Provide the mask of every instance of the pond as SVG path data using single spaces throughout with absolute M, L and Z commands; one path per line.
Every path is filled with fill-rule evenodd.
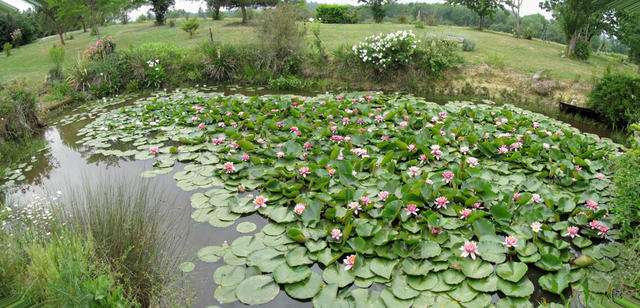
M 216 305 L 231 307 L 253 304 L 269 307 L 290 307 L 357 304 L 401 307 L 436 303 L 479 308 L 493 302 L 505 307 L 543 300 L 560 302 L 561 296 L 569 297 L 569 284 L 579 292 L 587 280 L 594 298 L 608 289 L 607 281 L 618 252 L 615 230 L 591 229 L 590 224 L 612 225 L 605 211 L 611 194 L 605 158 L 617 153 L 617 145 L 605 138 L 582 133 L 561 122 L 509 106 L 495 106 L 465 102 L 437 105 L 415 97 L 358 93 L 309 97 L 242 91 L 247 97 L 230 88 L 224 97 L 209 89 L 190 89 L 140 99 L 118 98 L 96 102 L 65 114 L 44 133 L 48 147 L 9 178 L 22 189 L 15 196 L 25 199 L 104 178 L 147 178 L 151 185 L 175 197 L 175 203 L 163 205 L 189 234 L 184 244 L 185 269 L 193 263 L 196 269 L 184 274 L 196 294 L 195 308 Z M 597 264 L 580 265 L 587 257 Z M 510 246 L 507 236 L 516 238 Z

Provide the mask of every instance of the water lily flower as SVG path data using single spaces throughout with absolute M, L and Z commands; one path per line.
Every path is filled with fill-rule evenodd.
M 541 231 L 542 225 L 540 222 L 534 222 L 531 224 L 531 228 L 533 232 L 537 233 Z
M 361 200 L 362 204 L 366 206 L 367 205 L 371 203 L 371 202 L 370 198 L 366 196 L 362 196 L 361 198 L 360 196 L 360 202 Z
M 408 126 L 408 123 L 405 121 L 403 121 L 398 124 L 400 127 L 404 127 Z
M 290 129 L 291 132 L 296 133 L 299 131 L 298 127 L 294 126 L 293 125 Z
M 301 167 L 299 170 L 299 172 L 302 176 L 306 178 L 307 174 L 309 174 L 310 170 L 310 168 L 308 167 Z
M 408 148 L 408 151 L 412 152 L 417 150 L 417 146 L 413 144 L 409 144 L 411 145 L 408 145 L 407 150 Z
M 350 270 L 353 268 L 355 261 L 356 257 L 357 256 L 353 254 L 348 256 L 343 260 L 344 265 L 346 263 L 345 270 Z
M 383 135 L 382 137 L 381 135 L 381 140 L 385 141 L 389 140 L 389 136 L 385 135 Z
M 253 200 L 253 202 L 257 209 L 261 207 L 266 207 L 266 202 L 267 204 L 268 199 L 260 195 Z
M 242 160 L 244 161 L 248 161 L 250 160 L 250 156 L 247 154 L 243 154 L 241 157 Z
M 294 208 L 294 212 L 299 215 L 302 215 L 306 207 L 306 204 L 304 203 L 297 203 Z
M 508 151 L 508 148 L 504 145 L 502 146 L 498 149 L 498 153 L 500 154 L 504 154 L 508 153 L 509 149 Z
M 152 147 L 149 149 L 150 153 L 157 154 L 159 150 L 158 147 L 154 147 L 156 146 Z
M 427 155 L 426 154 L 422 154 L 419 158 L 419 161 L 422 163 L 420 164 L 424 164 L 428 159 Z
M 448 205 L 450 201 L 445 197 L 443 196 L 436 198 L 435 203 L 438 209 L 442 207 L 447 208 L 447 203 Z
M 199 121 L 199 118 L 197 116 L 193 116 L 195 117 L 192 117 L 192 121 L 194 122 Z
M 264 143 L 264 139 L 260 138 L 258 140 L 257 138 L 257 142 L 260 144 L 263 144 Z
M 609 229 L 606 225 L 601 225 L 599 228 L 598 236 L 599 235 L 606 235 L 608 233 Z
M 412 178 L 420 174 L 421 172 L 420 168 L 419 168 L 415 166 L 410 166 L 408 170 L 409 177 Z
M 228 162 L 223 165 L 223 169 L 226 170 L 226 173 L 229 174 L 235 171 L 234 165 L 233 162 Z
M 354 170 L 352 170 L 352 175 L 355 177 L 357 174 L 358 173 Z
M 517 241 L 518 241 L 516 237 L 512 236 L 508 236 L 505 238 L 505 242 L 502 244 L 509 248 L 512 247 L 517 247 Z
M 307 150 L 311 149 L 312 147 L 311 143 L 309 142 L 305 142 L 303 146 L 304 149 Z
M 518 142 L 514 142 L 516 143 L 512 143 L 510 146 L 511 149 L 517 152 L 522 146 L 522 143 Z
M 463 154 L 468 154 L 466 153 L 470 151 L 468 150 L 470 150 L 468 146 L 463 146 L 460 148 L 460 152 Z
M 439 150 L 435 150 L 433 153 L 433 154 L 437 161 L 438 160 L 440 159 L 440 158 L 443 154 L 443 152 Z
M 539 123 L 537 122 L 533 122 L 533 128 L 536 129 L 539 127 Z
M 433 183 L 433 181 L 432 180 L 427 178 L 425 181 L 426 184 L 432 185 Z
M 483 209 L 482 204 L 482 202 L 475 202 L 472 207 L 473 207 L 474 210 L 479 209 Z
M 589 226 L 593 229 L 599 229 L 601 225 L 599 221 L 594 220 L 589 223 Z
M 444 172 L 442 173 L 444 174 L 442 174 L 447 184 L 448 183 L 449 183 L 452 178 L 453 180 L 454 174 L 454 173 L 448 170 Z
M 356 215 L 358 214 L 358 212 L 362 210 L 360 203 L 356 202 L 358 201 L 353 201 L 348 204 L 348 208 L 352 210 L 353 210 Z
M 478 159 L 477 159 L 473 157 L 468 157 L 466 161 L 467 163 L 470 167 L 474 167 L 478 165 Z
M 541 203 L 543 200 L 540 196 L 539 194 L 533 194 L 531 200 L 536 203 Z
M 344 140 L 344 137 L 338 135 L 334 135 L 332 136 L 331 137 L 331 141 L 339 143 Z
M 579 227 L 573 226 L 569 226 L 567 229 L 568 233 L 563 235 L 564 236 L 570 236 L 571 238 L 580 237 L 579 233 L 578 235 L 579 229 Z
M 601 180 L 605 177 L 604 174 L 600 173 L 599 172 L 596 176 L 597 178 Z
M 416 216 L 417 216 L 418 212 L 419 212 L 419 208 L 414 204 L 408 204 L 406 207 L 406 211 L 410 214 Z
M 341 230 L 337 229 L 332 229 L 334 230 L 331 230 L 330 234 L 333 239 L 338 240 L 342 237 L 342 233 Z
M 585 202 L 587 207 L 594 210 L 597 209 L 598 205 L 598 203 L 592 200 L 586 200 L 586 202 Z
M 329 169 L 328 171 L 331 177 L 332 176 L 335 174 L 336 170 L 337 169 Z
M 547 143 L 543 143 L 543 149 L 549 149 L 550 147 L 551 146 Z
M 386 191 L 382 191 L 378 193 L 378 197 L 384 202 L 389 197 L 389 193 Z
M 472 241 L 465 241 L 464 245 L 459 249 L 462 251 L 461 257 L 465 258 L 470 255 L 472 259 L 475 260 L 476 256 L 477 254 L 478 256 L 478 247 L 476 243 Z
M 430 230 L 432 234 L 437 235 L 441 233 L 442 232 L 442 228 L 435 228 L 430 226 L 429 229 Z
M 201 130 L 205 129 L 206 126 L 204 122 L 201 123 L 196 127 Z
M 512 200 L 515 201 L 517 201 L 521 195 L 520 193 L 514 193 Z
M 468 209 L 464 208 L 466 209 L 461 210 L 460 212 L 461 216 L 460 219 L 463 220 L 467 218 L 473 211 L 474 210 Z
M 280 151 L 281 152 L 277 152 L 277 154 L 276 154 L 278 158 L 281 158 L 285 156 L 285 153 Z

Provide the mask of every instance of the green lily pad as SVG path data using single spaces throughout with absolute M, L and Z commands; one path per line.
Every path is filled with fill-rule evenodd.
M 245 268 L 240 266 L 224 265 L 215 270 L 213 277 L 215 282 L 219 285 L 224 286 L 231 286 L 239 284 L 245 277 Z
M 252 232 L 257 228 L 256 224 L 255 224 L 251 222 L 243 222 L 239 224 L 236 226 L 238 232 L 243 233 L 248 233 Z
M 271 277 L 263 275 L 259 275 L 250 277 L 240 283 L 236 289 L 236 295 L 239 301 L 248 305 L 259 305 L 268 303 L 278 295 L 280 289 Z
M 486 292 L 488 293 L 497 291 L 497 285 L 498 279 L 496 275 L 490 275 L 489 277 L 481 279 L 471 279 L 467 280 L 468 283 L 470 287 L 480 292 Z
M 323 281 L 321 276 L 315 272 L 311 272 L 310 276 L 305 280 L 296 283 L 290 284 L 285 285 L 284 288 L 289 296 L 295 299 L 303 300 L 313 298 L 321 289 L 323 285 Z
M 497 267 L 496 272 L 500 278 L 508 281 L 515 282 L 520 281 L 522 277 L 526 274 L 528 268 L 526 264 L 521 262 L 508 262 L 503 264 L 502 264 Z
M 469 285 L 465 282 L 464 282 L 459 285 L 459 287 L 452 290 L 447 293 L 450 297 L 461 303 L 468 302 L 472 301 L 479 293 L 473 289 L 469 287 Z
M 219 246 L 207 246 L 202 248 L 197 252 L 197 256 L 201 261 L 211 263 L 217 262 L 229 249 L 230 248 L 226 248 Z
M 396 265 L 398 264 L 399 260 L 391 260 L 380 258 L 375 258 L 371 260 L 371 266 L 370 264 L 371 271 L 380 276 L 386 278 L 391 278 L 391 274 Z
M 285 262 L 285 259 L 283 253 L 273 248 L 265 248 L 259 250 L 253 251 L 247 258 L 247 262 L 249 266 L 254 266 L 258 267 L 262 271 L 266 273 L 270 273 L 280 264 Z
M 410 287 L 407 283 L 407 276 L 403 274 L 398 274 L 393 277 L 391 285 L 391 290 L 394 295 L 398 298 L 404 300 L 412 299 L 418 296 L 421 293 Z
M 282 263 L 276 267 L 273 272 L 273 276 L 275 281 L 280 284 L 288 284 L 300 282 L 306 279 L 311 275 L 311 271 L 309 267 L 305 266 L 291 267 L 286 263 Z
M 506 295 L 512 297 L 526 297 L 532 294 L 534 290 L 534 285 L 527 277 L 523 277 L 520 281 L 515 283 L 507 281 L 502 279 L 498 279 L 497 286 L 498 290 L 499 290 Z
M 236 255 L 240 257 L 247 257 L 251 253 L 255 251 L 259 250 L 265 247 L 261 239 L 254 236 L 241 236 L 234 240 L 231 245 L 231 251 Z
M 479 259 L 474 260 L 468 259 L 463 259 L 460 264 L 460 267 L 464 275 L 469 278 L 478 279 L 482 278 L 487 277 L 493 273 L 493 266 L 486 262 L 484 262 Z
M 195 264 L 192 262 L 184 262 L 179 265 L 179 269 L 183 272 L 185 272 L 185 273 L 193 271 L 195 268 Z
M 237 285 L 232 285 L 234 286 L 220 286 L 216 288 L 214 294 L 214 298 L 220 302 L 222 304 L 226 304 L 230 303 L 235 302 L 237 301 L 236 290 Z
M 322 276 L 324 281 L 328 284 L 336 284 L 341 288 L 353 283 L 355 279 L 355 275 L 352 270 L 346 270 L 345 266 L 334 264 L 324 269 Z

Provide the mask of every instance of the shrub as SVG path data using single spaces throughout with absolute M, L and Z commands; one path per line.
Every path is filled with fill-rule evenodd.
M 415 28 L 419 29 L 423 29 L 425 26 L 423 22 L 422 21 L 418 21 L 414 23 Z
M 162 77 L 163 80 L 156 79 L 159 83 L 176 85 L 183 81 L 185 75 L 195 67 L 184 67 L 187 62 L 187 50 L 172 44 L 166 43 L 146 43 L 137 47 L 126 49 L 120 52 L 120 63 L 123 79 L 123 85 L 125 85 L 131 80 L 137 79 L 141 81 L 145 81 L 141 86 L 148 86 L 146 80 L 150 71 L 149 61 L 158 61 L 161 65 L 162 74 L 155 74 L 155 67 L 151 68 L 154 72 L 150 72 L 154 77 Z
M 7 42 L 6 42 L 3 47 L 4 52 L 7 58 L 8 57 L 10 56 L 10 54 L 12 47 L 13 47 L 11 43 Z
M 67 69 L 67 82 L 78 91 L 85 92 L 88 88 L 92 77 L 89 72 L 89 63 L 87 57 L 78 56 L 72 64 L 71 67 Z
M 169 26 L 171 27 L 175 27 L 176 25 L 175 21 L 174 20 L 170 20 L 169 22 Z
M 612 126 L 625 127 L 631 123 L 637 122 L 640 118 L 640 78 L 626 75 L 616 74 L 606 74 L 601 80 L 597 82 L 591 93 L 589 104 L 595 111 L 599 115 L 605 120 L 611 123 Z
M 269 80 L 269 88 L 276 90 L 302 90 L 307 89 L 311 86 L 311 82 L 302 80 L 295 76 L 279 76 L 278 78 Z
M 616 220 L 619 225 L 619 229 L 622 234 L 621 238 L 629 238 L 633 236 L 637 237 L 640 230 L 640 173 L 637 172 L 640 170 L 640 151 L 637 147 L 614 160 L 614 170 L 615 168 L 613 183 L 616 188 L 615 196 L 613 201 L 614 205 L 612 211 Z
M 63 77 L 62 66 L 64 61 L 65 51 L 64 47 L 54 44 L 48 52 L 49 58 L 54 65 L 54 66 L 50 72 L 51 77 L 55 79 L 59 79 Z
M 11 40 L 14 46 L 18 47 L 22 40 L 22 33 L 20 29 L 16 29 L 10 33 Z
M 281 5 L 276 8 L 264 11 L 259 28 L 261 48 L 262 55 L 266 62 L 267 68 L 276 74 L 292 74 L 297 72 L 301 63 L 305 48 L 304 43 L 305 28 L 296 23 L 296 14 L 294 9 L 289 5 Z
M 25 83 L 17 81 L 11 85 L 0 89 L 0 116 L 3 120 L 0 123 L 0 142 L 11 140 L 21 140 L 35 133 L 38 126 L 38 114 L 35 91 Z
M 322 40 L 320 36 L 320 28 L 321 22 L 318 20 L 312 20 L 308 23 L 305 24 L 313 35 L 312 44 L 315 48 L 317 52 L 317 62 L 321 63 L 326 63 L 328 59 L 327 54 L 323 45 Z
M 206 76 L 215 81 L 225 81 L 234 78 L 237 74 L 237 70 L 241 67 L 235 46 L 227 44 L 224 45 L 217 42 L 206 41 L 201 44 L 201 49 L 204 56 L 203 70 Z
M 428 16 L 425 21 L 425 24 L 428 26 L 438 26 L 439 24 L 437 19 L 433 16 Z
M 316 18 L 320 20 L 324 23 L 345 24 L 352 24 L 358 22 L 358 17 L 356 12 L 351 6 L 347 5 L 339 5 L 321 4 L 316 7 Z
M 181 29 L 189 34 L 190 39 L 192 39 L 194 34 L 195 34 L 200 25 L 196 17 L 191 19 L 188 19 L 183 22 L 182 23 L 180 27 Z
M 476 41 L 470 38 L 465 37 L 463 40 L 462 45 L 463 52 L 464 51 L 472 51 L 474 50 L 476 45 Z
M 4 45 L 7 42 L 12 43 L 12 46 L 16 47 L 28 44 L 43 35 L 38 18 L 37 14 L 33 9 L 22 13 L 14 12 L 6 12 L 0 13 L 0 47 Z
M 400 24 L 408 24 L 410 20 L 410 17 L 406 15 L 398 15 L 395 20 L 395 23 Z
M 165 73 L 159 59 L 149 60 L 147 62 L 148 67 L 146 71 L 146 75 L 145 79 L 146 87 L 151 88 L 160 88 L 165 79 Z
M 576 45 L 574 52 L 573 57 L 580 60 L 586 60 L 590 57 L 591 53 L 591 49 L 590 44 L 587 40 L 583 39 L 579 39 Z
M 390 69 L 395 69 L 406 65 L 410 62 L 411 57 L 417 46 L 415 45 L 420 41 L 416 41 L 415 34 L 411 31 L 402 30 L 394 33 L 384 34 L 380 34 L 368 37 L 364 41 L 354 45 L 352 49 L 354 53 L 364 64 L 372 67 L 378 71 L 384 71 Z
M 105 36 L 100 39 L 96 42 L 94 46 L 90 46 L 89 48 L 85 50 L 85 54 L 92 60 L 97 60 L 101 59 L 114 52 L 116 47 L 116 42 L 110 37 Z
M 89 92 L 95 97 L 100 98 L 112 95 L 119 92 L 122 86 L 127 79 L 127 74 L 129 74 L 131 69 L 126 67 L 120 68 L 121 62 L 118 54 L 112 53 L 98 60 L 89 62 L 89 72 L 92 77 L 89 88 Z
M 528 27 L 528 28 L 524 30 L 523 35 L 522 33 L 523 38 L 530 40 L 531 40 L 539 34 L 534 30 Z
M 458 47 L 459 49 L 457 42 L 434 38 L 424 41 L 416 55 L 421 61 L 422 66 L 429 75 L 436 78 L 440 77 L 445 69 L 457 67 L 458 64 L 463 62 L 463 58 L 457 53 Z

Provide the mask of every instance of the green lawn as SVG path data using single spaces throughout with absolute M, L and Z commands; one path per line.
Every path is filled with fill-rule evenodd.
M 506 34 L 490 32 L 483 32 L 461 27 L 441 26 L 416 29 L 412 25 L 390 24 L 366 24 L 344 25 L 327 24 L 321 26 L 321 37 L 329 52 L 342 44 L 352 45 L 369 35 L 411 28 L 420 38 L 430 34 L 464 36 L 474 39 L 477 43 L 475 51 L 462 53 L 468 62 L 497 64 L 512 68 L 520 72 L 532 72 L 547 70 L 555 78 L 566 80 L 582 80 L 590 81 L 592 76 L 601 74 L 607 64 L 617 60 L 613 57 L 602 55 L 593 56 L 586 62 L 561 58 L 564 45 L 546 42 L 516 39 Z M 187 34 L 179 29 L 179 20 L 176 27 L 156 27 L 149 22 L 124 25 L 114 25 L 100 28 L 101 35 L 112 36 L 118 41 L 118 48 L 138 45 L 147 42 L 168 42 L 185 47 L 191 47 L 208 38 L 210 28 L 215 39 L 227 43 L 239 44 L 256 40 L 257 35 L 252 27 L 237 25 L 238 19 L 227 19 L 223 21 L 200 20 L 201 24 L 199 32 L 193 39 L 189 39 Z M 0 56 L 0 81 L 25 78 L 37 82 L 42 81 L 51 66 L 47 54 L 50 47 L 54 44 L 59 44 L 59 40 L 56 36 L 43 39 L 31 44 L 15 49 L 10 57 Z M 96 37 L 76 30 L 74 39 L 67 42 L 66 49 L 66 61 L 67 65 L 85 49 L 96 41 Z M 626 65 L 620 69 L 634 73 L 636 66 Z

